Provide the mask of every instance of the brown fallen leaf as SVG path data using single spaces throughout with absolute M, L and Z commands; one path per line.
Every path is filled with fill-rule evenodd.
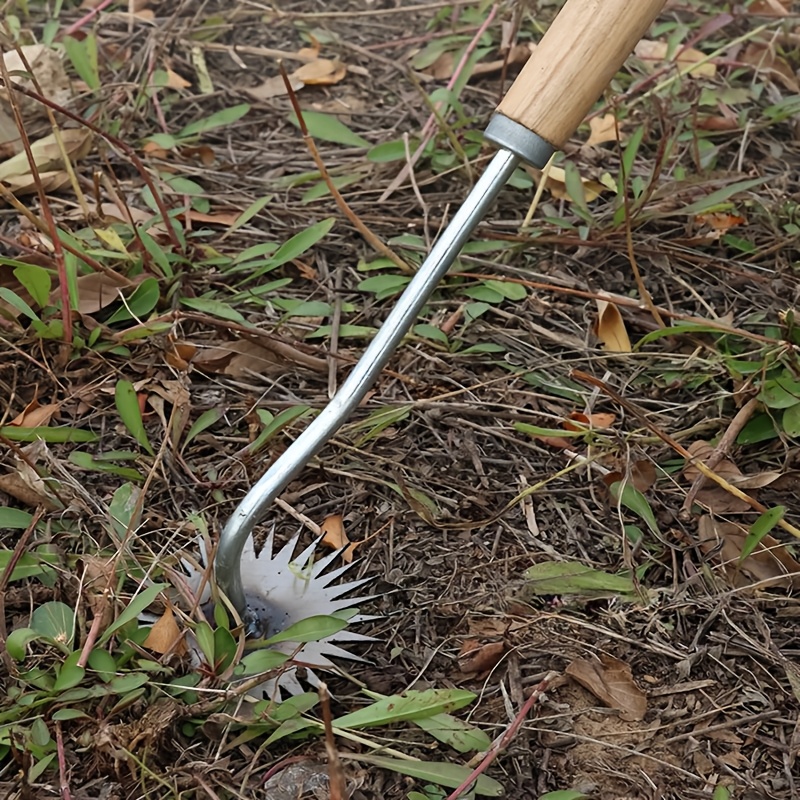
M 607 301 L 597 298 L 596 303 L 599 310 L 594 332 L 606 351 L 621 353 L 630 353 L 633 349 L 621 313 L 616 305 Z
M 566 174 L 563 168 L 552 165 L 549 170 L 545 187 L 553 197 L 571 202 L 575 202 L 566 188 Z M 581 177 L 585 201 L 589 203 L 595 200 L 604 192 L 610 191 L 607 187 L 598 181 Z M 538 186 L 542 178 L 542 171 L 526 165 L 525 170 L 534 178 Z
M 627 481 L 631 483 L 635 489 L 643 493 L 649 490 L 654 485 L 657 475 L 654 465 L 649 461 L 636 461 L 626 470 L 624 466 L 620 469 L 611 471 L 603 476 L 603 483 L 609 487 L 615 483 L 622 481 Z
M 194 222 L 203 222 L 231 227 L 241 215 L 241 212 L 237 210 L 213 212 L 209 213 L 198 212 L 192 209 L 188 209 L 183 211 L 177 215 L 179 219 Z
M 735 513 L 742 513 L 752 509 L 748 503 L 730 493 L 716 483 L 708 482 L 696 493 L 695 500 L 716 514 Z M 715 473 L 733 485 L 746 477 L 733 462 L 728 459 L 723 459 L 712 469 Z M 706 464 L 714 451 L 712 444 L 699 440 L 692 443 L 687 449 L 693 457 Z M 691 462 L 687 463 L 683 470 L 683 476 L 691 485 L 701 473 L 697 467 Z
M 116 584 L 116 559 L 97 555 L 83 557 L 84 573 L 84 596 L 94 616 L 100 618 L 101 627 L 106 628 L 113 620 L 114 612 L 111 590 Z
M 32 486 L 17 473 L 0 474 L 0 491 L 33 508 L 41 506 L 48 511 L 54 511 L 62 507 L 62 504 Z
M 275 341 L 272 347 L 246 339 L 238 339 L 210 349 L 199 349 L 191 361 L 192 365 L 204 370 L 236 377 L 245 377 L 253 374 L 268 375 L 282 374 L 290 365 L 295 366 L 299 365 L 320 372 L 326 372 L 327 362 L 298 350 L 285 342 Z
M 566 430 L 573 431 L 582 431 L 588 428 L 596 429 L 601 428 L 608 428 L 612 426 L 616 419 L 616 415 L 612 413 L 593 413 L 588 415 L 581 412 L 574 411 L 570 413 L 567 419 L 563 422 L 563 426 Z
M 32 44 L 10 49 L 2 55 L 6 67 L 9 72 L 14 83 L 24 88 L 35 89 L 48 99 L 60 105 L 68 104 L 72 96 L 72 89 L 59 52 L 43 44 Z M 36 118 L 46 117 L 46 108 L 33 99 L 18 93 L 17 97 L 26 125 Z M 25 66 L 26 60 L 36 81 L 35 85 Z M 7 92 L 0 89 L 0 99 L 7 102 Z
M 153 625 L 144 642 L 143 646 L 161 655 L 173 652 L 179 655 L 184 655 L 187 651 L 187 646 L 172 610 L 169 604 L 162 615 Z
M 786 59 L 775 51 L 774 45 L 758 42 L 750 42 L 740 57 L 740 61 L 755 68 L 756 72 L 764 72 L 772 79 L 780 83 L 787 89 L 795 94 L 800 93 L 800 85 L 794 70 Z
M 620 712 L 620 718 L 626 721 L 637 721 L 644 718 L 647 708 L 647 697 L 633 681 L 631 669 L 627 664 L 613 657 L 603 654 L 597 659 L 589 660 L 581 658 L 576 659 L 566 668 L 565 672 L 590 692 L 605 705 Z
M 602 116 L 594 117 L 589 121 L 590 131 L 590 135 L 586 142 L 587 147 L 601 144 L 607 142 L 613 142 L 617 141 L 617 122 L 614 114 L 609 113 Z M 620 130 L 620 140 L 624 141 L 626 137 Z
M 78 312 L 82 315 L 91 315 L 120 300 L 120 292 L 131 287 L 133 281 L 113 273 L 92 273 L 78 277 L 76 281 L 78 300 Z M 55 289 L 51 295 L 51 304 L 56 305 L 59 299 L 59 290 Z
M 292 77 L 300 81 L 305 85 L 333 85 L 338 83 L 346 76 L 347 68 L 344 63 L 337 59 L 319 58 L 315 60 L 302 65 L 292 73 Z
M 702 63 L 706 57 L 704 53 L 692 47 L 679 47 L 678 47 L 672 59 L 681 70 L 689 69 L 688 75 L 694 78 L 706 77 L 707 78 L 714 77 L 716 73 L 716 66 L 711 62 Z M 639 41 L 634 50 L 636 56 L 640 58 L 650 72 L 655 71 L 659 62 L 665 62 L 670 46 L 667 42 L 643 39 Z
M 478 640 L 469 639 L 464 641 L 459 653 L 458 660 L 460 671 L 467 675 L 484 675 L 490 672 L 500 661 L 508 649 L 503 641 L 498 642 L 482 643 Z
M 53 417 L 60 409 L 60 404 L 56 403 L 52 403 L 41 406 L 35 397 L 25 408 L 25 409 L 7 424 L 20 427 L 42 427 L 47 426 Z
M 191 86 L 191 82 L 187 80 L 177 73 L 166 64 L 164 68 L 167 76 L 166 87 L 176 90 L 179 90 L 187 88 Z
M 31 144 L 31 153 L 39 173 L 60 172 L 64 167 L 64 158 L 55 134 L 51 134 Z M 93 140 L 91 132 L 84 128 L 72 128 L 59 131 L 67 158 L 74 162 L 86 156 L 92 147 Z M 30 166 L 26 152 L 22 152 L 0 163 L 0 181 L 7 182 L 15 181 L 20 182 L 31 177 Z
M 740 565 L 739 560 L 748 532 L 747 527 L 730 522 L 724 522 L 708 515 L 698 518 L 698 544 L 703 552 L 714 555 L 715 560 L 720 563 L 730 585 L 736 588 L 748 586 L 754 583 L 767 582 L 771 586 L 786 588 L 800 588 L 800 564 L 788 551 L 786 547 L 769 534 L 764 536 L 753 552 Z

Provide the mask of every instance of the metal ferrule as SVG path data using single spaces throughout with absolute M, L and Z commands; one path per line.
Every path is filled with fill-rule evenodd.
M 489 141 L 515 154 L 523 161 L 540 169 L 546 165 L 556 148 L 544 139 L 521 124 L 499 113 L 495 113 L 484 132 L 484 137 Z

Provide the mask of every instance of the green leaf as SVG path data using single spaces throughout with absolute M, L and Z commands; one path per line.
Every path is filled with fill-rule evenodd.
M 779 434 L 775 427 L 773 420 L 768 414 L 757 414 L 748 422 L 737 437 L 736 442 L 740 445 L 744 445 L 753 444 L 777 438 Z
M 766 183 L 770 178 L 756 178 L 735 183 L 715 191 L 695 202 L 673 212 L 667 212 L 659 216 L 679 215 L 695 215 L 710 212 L 736 195 Z
M 152 679 L 147 673 L 141 672 L 133 672 L 122 675 L 118 675 L 112 678 L 108 684 L 110 691 L 118 695 L 125 695 L 136 690 L 140 687 L 147 685 Z
M 265 273 L 297 258 L 316 244 L 328 233 L 335 223 L 335 218 L 330 217 L 323 220 L 298 233 L 281 245 L 268 262 L 268 266 L 263 267 L 247 277 L 249 281 Z
M 588 796 L 582 792 L 575 790 L 561 790 L 557 791 L 549 792 L 539 796 L 538 800 L 587 800 Z
M 51 565 L 58 564 L 58 557 L 56 553 L 44 552 L 29 552 L 22 554 L 16 562 L 15 566 L 8 580 L 13 581 L 34 577 L 44 578 L 46 576 L 53 576 L 55 572 Z M 14 555 L 12 550 L 0 549 L 0 575 L 4 571 Z M 0 514 L 0 529 L 13 527 L 2 524 L 2 515 Z M 2 511 L 7 509 L 0 509 Z
M 764 513 L 752 524 L 743 544 L 739 559 L 739 564 L 750 556 L 758 545 L 763 539 L 784 517 L 787 509 L 783 506 L 779 505 L 768 510 Z
M 274 650 L 264 649 L 259 649 L 244 656 L 241 660 L 236 672 L 237 675 L 249 676 L 267 672 L 274 670 L 283 665 L 289 656 Z
M 113 526 L 120 537 L 125 537 L 129 530 L 133 530 L 138 526 L 141 515 L 141 509 L 139 505 L 140 489 L 130 483 L 126 483 L 116 489 L 108 508 L 108 512 Z
M 332 193 L 326 181 L 320 181 L 304 192 L 299 203 L 305 205 Z M 348 186 L 352 185 L 361 181 L 365 176 L 361 173 L 357 172 L 353 174 L 337 176 L 329 179 L 333 186 L 340 191 Z
M 39 440 L 49 443 L 88 443 L 98 441 L 98 435 L 85 430 L 66 427 L 51 427 L 47 426 L 31 427 L 8 426 L 0 426 L 0 436 L 4 437 L 13 441 L 33 442 Z
M 207 622 L 202 621 L 194 628 L 194 634 L 200 649 L 207 663 L 213 665 L 215 660 L 215 647 L 214 632 Z
M 268 738 L 265 743 L 265 747 L 285 737 L 291 736 L 310 728 L 319 728 L 319 723 L 313 720 L 298 718 L 290 718 L 281 724 Z
M 621 596 L 629 600 L 639 600 L 639 595 L 631 577 L 620 575 L 613 575 L 587 566 L 579 562 L 550 562 L 536 564 L 525 571 L 526 589 L 536 595 L 580 595 L 600 598 Z
M 712 797 L 712 800 L 730 800 L 731 796 L 730 791 L 725 785 L 720 784 L 715 787 Z
M 368 160 L 374 163 L 387 163 L 397 161 L 402 161 L 407 158 L 405 142 L 401 139 L 381 143 L 370 148 L 366 155 Z M 408 152 L 412 154 L 415 152 L 419 144 L 419 140 L 408 140 Z
M 500 294 L 509 300 L 518 301 L 524 300 L 527 296 L 527 290 L 525 286 L 517 283 L 495 280 L 484 280 L 483 285 L 492 290 Z
M 193 122 L 183 128 L 177 135 L 179 139 L 184 139 L 205 133 L 217 128 L 232 124 L 246 115 L 250 110 L 250 104 L 242 103 L 214 113 L 205 118 Z
M 783 375 L 777 378 L 768 380 L 763 383 L 758 399 L 769 408 L 780 409 L 788 408 L 795 405 L 800 404 L 800 383 L 788 375 Z
M 52 719 L 55 721 L 60 721 L 62 722 L 77 719 L 90 719 L 89 715 L 79 709 L 73 708 L 63 708 L 56 711 L 52 714 Z
M 781 422 L 782 428 L 787 435 L 792 438 L 800 438 L 800 403 L 788 408 L 784 411 Z
M 345 324 L 339 327 L 339 338 L 370 338 L 375 334 L 376 330 L 375 328 L 368 326 Z M 322 338 L 332 335 L 332 325 L 323 325 L 312 332 L 306 335 L 306 339 Z
M 95 34 L 90 31 L 80 40 L 67 35 L 62 40 L 67 55 L 80 78 L 94 91 L 98 90 L 101 85 L 99 73 L 97 40 Z
M 106 322 L 107 326 L 131 320 L 141 321 L 157 306 L 160 296 L 160 287 L 157 279 L 149 276 L 139 284 L 123 306 L 116 311 Z
M 208 314 L 212 316 L 242 324 L 246 324 L 246 321 L 242 314 L 234 309 L 226 303 L 212 298 L 184 298 L 182 297 L 180 301 L 182 305 L 197 311 Z
M 168 585 L 159 583 L 147 587 L 133 598 L 129 604 L 111 625 L 103 632 L 98 641 L 98 646 L 101 646 L 110 639 L 113 634 L 128 623 L 136 619 L 146 608 L 152 604 L 155 599 Z
M 42 637 L 55 644 L 65 652 L 71 652 L 75 631 L 75 612 L 70 606 L 58 601 L 49 601 L 35 609 L 30 619 L 30 628 L 34 630 Z
M 372 147 L 368 141 L 354 132 L 334 116 L 316 111 L 305 110 L 302 112 L 304 121 L 309 133 L 313 138 L 342 145 L 367 148 Z M 289 117 L 290 122 L 300 128 L 296 114 L 292 112 Z
M 19 266 L 14 269 L 13 274 L 30 295 L 39 307 L 43 308 L 49 305 L 49 298 L 52 282 L 51 277 L 51 273 L 47 270 L 37 265 L 31 264 L 26 264 L 23 266 Z
M 359 754 L 357 760 L 385 769 L 432 783 L 453 788 L 457 788 L 472 776 L 473 770 L 469 768 L 447 762 L 429 762 L 398 759 L 375 755 Z M 498 782 L 481 774 L 477 779 L 473 791 L 479 796 L 500 797 L 505 794 L 503 786 Z
M 26 317 L 32 320 L 39 320 L 38 316 L 28 304 L 14 292 L 6 287 L 0 285 L 0 300 L 4 301 Z
M 366 707 L 333 720 L 333 726 L 341 728 L 360 728 L 381 726 L 407 720 L 415 721 L 458 710 L 472 702 L 476 696 L 473 692 L 455 689 L 431 689 L 420 691 L 409 691 L 404 694 L 385 697 Z
M 39 638 L 40 634 L 31 628 L 20 628 L 12 631 L 8 636 L 6 642 L 6 648 L 9 655 L 16 661 L 23 661 L 27 653 L 27 644 Z
M 645 496 L 629 482 L 618 481 L 613 483 L 609 486 L 609 491 L 616 501 L 640 517 L 647 525 L 650 530 L 655 534 L 660 536 L 660 531 L 656 521 L 655 516 Z
M 221 238 L 224 238 L 247 223 L 257 215 L 274 197 L 274 195 L 266 195 L 256 200 L 242 212 L 233 224 L 229 227 L 227 233 Z
M 324 639 L 342 630 L 347 626 L 347 622 L 337 617 L 324 615 L 317 615 L 305 619 L 293 625 L 265 640 L 263 644 L 267 646 L 287 641 L 291 642 L 302 643 Z
M 585 431 L 570 431 L 562 429 L 554 429 L 542 427 L 526 423 L 518 422 L 514 424 L 514 430 L 537 437 L 545 436 L 547 437 L 570 438 L 581 437 L 585 435 Z
M 46 747 L 51 741 L 51 736 L 46 724 L 41 717 L 37 717 L 33 722 L 30 729 L 31 740 L 33 744 L 39 747 Z
M 76 465 L 81 469 L 89 471 L 98 471 L 116 475 L 126 480 L 143 481 L 145 477 L 137 470 L 130 467 L 120 467 L 105 460 L 96 459 L 89 453 L 82 451 L 72 451 L 69 456 L 69 461 Z
M 214 631 L 214 654 L 215 658 L 214 665 L 217 670 L 222 671 L 226 669 L 232 664 L 238 648 L 238 643 L 229 630 L 224 627 L 217 627 Z
M 117 670 L 117 665 L 115 660 L 109 652 L 101 649 L 96 648 L 91 651 L 88 660 L 88 666 L 97 673 L 101 680 L 106 683 L 116 676 Z
M 137 394 L 132 382 L 122 379 L 117 382 L 115 390 L 115 402 L 117 410 L 126 428 L 136 441 L 151 455 L 155 454 L 145 431 Z
M 187 433 L 181 449 L 183 451 L 195 437 L 218 422 L 224 415 L 224 410 L 215 407 L 203 412 L 192 425 Z
M 563 163 L 565 179 L 565 187 L 568 195 L 575 205 L 586 214 L 590 213 L 587 204 L 583 183 L 577 167 L 572 161 L 566 160 Z
M 85 674 L 85 669 L 77 664 L 82 654 L 81 651 L 78 650 L 71 653 L 64 661 L 59 670 L 55 683 L 53 687 L 53 691 L 60 692 L 70 689 L 81 683 Z
M 446 334 L 439 328 L 433 325 L 426 323 L 423 323 L 413 326 L 413 333 L 417 336 L 449 346 L 449 340 Z
M 448 714 L 438 714 L 429 718 L 413 720 L 414 724 L 431 735 L 439 741 L 450 746 L 460 753 L 488 751 L 491 745 L 491 739 L 485 732 L 478 729 L 468 723 Z
M 33 515 L 23 510 L 9 507 L 0 507 L 0 529 L 6 528 L 9 529 L 19 529 L 23 530 L 27 529 L 33 520 Z
M 252 454 L 257 452 L 270 440 L 284 428 L 294 421 L 308 414 L 311 410 L 310 406 L 300 405 L 285 409 L 276 416 L 272 417 L 271 413 L 264 409 L 257 410 L 257 414 L 265 426 L 256 439 L 247 448 L 248 452 Z
M 411 278 L 403 275 L 389 274 L 379 274 L 365 279 L 358 284 L 357 289 L 360 291 L 374 293 L 378 299 L 383 299 L 398 293 L 410 282 Z

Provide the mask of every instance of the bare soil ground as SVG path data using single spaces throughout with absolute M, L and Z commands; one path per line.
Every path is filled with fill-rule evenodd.
M 347 669 L 377 693 L 449 687 L 473 690 L 479 698 L 464 714 L 493 738 L 502 734 L 535 686 L 552 670 L 560 676 L 488 771 L 514 799 L 571 789 L 592 798 L 792 798 L 800 796 L 800 651 L 793 526 L 773 528 L 750 559 L 738 561 L 746 534 L 765 509 L 785 506 L 785 519 L 797 522 L 798 442 L 762 393 L 777 366 L 799 375 L 793 316 L 798 295 L 797 114 L 765 111 L 795 95 L 799 20 L 777 1 L 723 13 L 709 3 L 671 3 L 650 35 L 713 54 L 714 73 L 695 78 L 678 72 L 685 62 L 660 61 L 655 75 L 634 59 L 606 97 L 624 137 L 643 135 L 626 191 L 606 190 L 586 207 L 545 190 L 530 226 L 522 228 L 535 186 L 509 186 L 473 238 L 503 248 L 468 254 L 429 304 L 420 322 L 446 332 L 441 340 L 419 331 L 400 348 L 363 406 L 293 483 L 258 533 L 261 541 L 273 524 L 281 541 L 297 532 L 299 514 L 317 523 L 339 513 L 360 557 L 357 575 L 372 578 L 375 598 L 361 610 L 381 617 L 358 628 L 377 641 L 356 649 L 368 662 Z M 148 168 L 184 175 L 201 185 L 211 213 L 242 209 L 269 193 L 273 197 L 253 220 L 232 234 L 197 217 L 185 226 L 214 232 L 197 241 L 197 264 L 164 287 L 159 312 L 172 326 L 121 351 L 85 349 L 64 359 L 58 345 L 8 323 L 0 338 L 0 373 L 6 425 L 34 401 L 60 404 L 60 421 L 98 432 L 92 453 L 132 448 L 114 405 L 114 384 L 125 377 L 147 398 L 145 428 L 158 449 L 180 404 L 189 425 L 211 407 L 225 413 L 182 451 L 168 443 L 148 476 L 134 550 L 166 557 L 193 546 L 189 515 L 202 513 L 213 536 L 245 492 L 307 423 L 295 421 L 255 456 L 245 450 L 261 429 L 255 409 L 322 408 L 364 346 L 343 329 L 333 358 L 329 338 L 304 338 L 322 324 L 379 326 L 393 301 L 360 288 L 359 261 L 378 257 L 327 194 L 309 202 L 291 178 L 316 168 L 294 124 L 286 94 L 259 100 L 246 92 L 278 74 L 268 49 L 292 53 L 317 38 L 323 57 L 341 59 L 348 74 L 332 86 L 304 86 L 297 94 L 303 109 L 333 114 L 373 145 L 410 136 L 410 153 L 431 111 L 422 97 L 448 81 L 409 66 L 417 51 L 456 32 L 469 42 L 492 9 L 486 4 L 379 2 L 210 2 L 150 3 L 155 24 L 109 15 L 96 24 L 104 61 L 102 103 L 72 107 L 139 149 L 146 135 L 180 128 L 242 101 L 253 107 L 240 121 L 204 135 L 197 151 L 149 152 Z M 89 723 L 63 722 L 65 776 L 51 770 L 31 786 L 23 753 L 11 752 L 0 767 L 0 785 L 8 798 L 266 798 L 264 776 L 289 757 L 325 758 L 318 738 L 261 748 L 258 739 L 234 746 L 217 723 L 186 729 L 177 712 L 149 702 L 132 707 L 105 738 Z M 465 167 L 455 147 L 484 127 L 518 63 L 467 80 L 459 98 L 468 127 L 437 128 L 434 152 L 453 158 L 448 169 L 425 157 L 389 199 L 378 200 L 405 163 L 368 161 L 364 148 L 317 142 L 333 177 L 360 176 L 342 190 L 351 209 L 385 243 L 404 233 L 433 241 L 492 153 L 487 145 Z M 75 444 L 49 444 L 47 455 L 27 455 L 51 476 L 67 499 L 66 510 L 46 507 L 28 546 L 52 539 L 62 553 L 88 556 L 110 544 L 99 521 L 123 477 L 79 470 L 67 459 Z M 203 247 L 232 255 L 265 240 L 280 242 L 332 215 L 333 230 L 311 250 L 246 287 L 286 277 L 276 296 L 340 307 L 336 316 L 285 318 L 283 306 L 232 301 L 232 276 L 216 268 Z M 193 355 L 238 342 L 234 324 L 180 306 L 179 299 L 214 295 L 232 305 L 271 337 L 272 362 L 248 361 L 239 369 L 192 364 Z M 611 575 L 632 575 L 637 595 L 594 589 L 547 592 L 525 583 L 525 570 L 544 562 L 581 563 Z M 47 599 L 79 603 L 79 580 L 65 573 L 50 587 L 30 579 L 3 587 L 4 637 Z M 710 482 L 686 505 L 693 478 L 678 447 L 716 446 L 728 431 L 720 475 L 761 476 L 737 485 L 757 506 Z M 479 64 L 499 60 L 502 25 L 526 42 L 553 18 L 552 3 L 496 8 Z M 89 197 L 94 173 L 115 177 L 96 191 L 105 203 L 111 186 L 135 206 L 143 183 L 125 155 L 106 147 L 77 167 Z M 612 140 L 588 145 L 585 125 L 565 149 L 583 178 L 620 180 L 620 150 Z M 421 783 L 346 759 L 354 798 L 404 798 Z M 465 758 L 411 727 L 392 726 L 375 736 L 382 744 L 413 757 L 467 763 Z M 620 354 L 604 348 L 596 298 L 605 291 L 622 316 L 605 323 L 636 341 L 671 323 L 677 331 Z M 146 75 L 166 65 L 189 81 L 162 105 L 133 103 Z M 29 227 L 16 208 L 0 210 L 1 249 L 8 259 L 30 253 Z M 363 704 L 353 683 L 333 677 L 336 714 Z M 491 302 L 491 278 L 521 278 L 525 296 Z M 67 192 L 49 199 L 58 224 L 76 230 L 74 198 Z M 5 480 L 0 505 L 34 511 L 38 504 Z M 554 436 L 576 412 L 601 428 L 566 439 Z M 757 177 L 763 181 L 695 212 L 712 192 Z M 16 475 L 26 456 L 4 436 L 3 472 Z M 778 431 L 761 441 L 740 431 L 772 416 Z M 368 420 L 380 409 L 399 409 L 397 421 L 380 431 Z M 22 530 L 1 531 L 3 548 L 15 549 Z M 14 686 L 13 664 L 1 661 L 0 682 Z M 199 91 L 200 54 L 214 91 Z M 33 9 L 28 27 L 41 34 L 46 15 Z M 618 702 L 599 700 L 597 685 L 606 680 Z M 70 7 L 59 18 L 65 27 L 86 12 Z M 763 41 L 761 70 L 746 50 Z M 620 495 L 619 481 L 633 482 L 641 493 Z M 629 710 L 639 692 L 647 702 L 642 714 Z M 530 436 L 518 422 L 551 431 Z M 185 202 L 178 190 L 167 197 L 174 208 Z M 634 266 L 652 299 L 644 301 Z M 596 677 L 574 679 L 581 667 Z

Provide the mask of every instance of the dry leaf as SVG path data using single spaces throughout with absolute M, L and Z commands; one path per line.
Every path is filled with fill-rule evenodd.
M 488 673 L 500 662 L 507 649 L 505 643 L 501 641 L 482 644 L 479 640 L 469 639 L 464 642 L 458 655 L 459 667 L 461 672 L 468 675 L 475 674 L 480 675 Z
M 169 66 L 165 66 L 165 71 L 167 75 L 167 86 L 172 89 L 179 90 L 187 88 L 191 86 L 191 82 L 187 80 L 173 70 Z
M 575 202 L 567 191 L 565 171 L 561 167 L 552 166 L 549 170 L 545 187 L 554 197 L 571 202 Z M 581 177 L 585 201 L 589 203 L 597 199 L 601 193 L 609 191 L 608 187 L 597 181 Z M 525 170 L 535 179 L 538 186 L 542 176 L 542 171 L 526 165 Z
M 41 188 L 45 193 L 56 192 L 66 187 L 71 183 L 67 172 L 61 170 L 50 172 L 40 172 L 38 182 L 34 180 L 32 174 L 14 175 L 2 181 L 8 190 L 19 197 L 35 193 Z
M 25 73 L 25 75 L 11 75 L 11 80 L 20 87 L 40 90 L 43 96 L 59 105 L 67 105 L 72 96 L 71 85 L 63 65 L 62 59 L 58 52 L 42 44 L 23 45 L 19 48 L 30 67 L 31 72 L 36 80 L 36 86 L 28 75 L 28 71 L 20 54 L 15 48 L 3 54 L 4 63 L 9 72 Z M 33 99 L 18 93 L 17 97 L 26 124 L 34 119 L 46 116 L 46 108 Z M 7 102 L 7 92 L 0 89 L 0 98 Z
M 616 415 L 612 413 L 594 413 L 589 415 L 576 411 L 570 413 L 568 419 L 564 421 L 563 426 L 566 430 L 575 431 L 582 431 L 588 428 L 596 429 L 601 428 L 609 428 L 616 421 Z
M 64 163 L 61 149 L 54 133 L 32 143 L 31 150 L 35 164 L 40 172 L 58 171 L 63 169 Z M 87 155 L 92 145 L 92 133 L 85 128 L 72 128 L 61 131 L 61 137 L 67 157 L 73 162 L 79 160 Z M 30 176 L 30 167 L 26 153 L 22 152 L 6 160 L 0 164 L 0 180 L 7 181 L 25 176 Z
M 609 112 L 601 117 L 594 117 L 589 121 L 590 129 L 590 135 L 586 143 L 587 146 L 597 145 L 606 142 L 613 142 L 617 141 L 617 125 L 615 115 Z M 620 130 L 620 138 L 623 142 L 625 137 Z
M 327 546 L 334 550 L 339 550 L 347 545 L 351 542 L 347 537 L 344 528 L 343 516 L 339 514 L 327 516 L 320 527 L 323 532 L 322 544 Z
M 271 348 L 247 339 L 229 341 L 224 345 L 205 350 L 199 350 L 192 359 L 191 364 L 204 370 L 237 377 L 252 376 L 254 372 L 259 375 L 282 374 L 287 370 L 289 364 L 296 365 L 318 372 L 327 372 L 327 362 L 323 359 L 317 358 L 301 351 L 286 342 L 276 340 Z
M 171 607 L 167 606 L 163 614 L 153 625 L 144 642 L 143 646 L 161 655 L 165 655 L 173 651 L 179 655 L 186 654 L 187 647 Z
M 131 287 L 131 281 L 113 273 L 91 273 L 77 278 L 78 312 L 83 315 L 91 315 L 119 300 L 121 290 Z M 51 295 L 51 304 L 57 305 L 60 290 L 55 289 Z
M 706 225 L 712 228 L 714 233 L 713 238 L 719 238 L 731 228 L 741 225 L 746 224 L 746 219 L 741 215 L 722 212 L 711 212 L 713 213 L 701 214 L 695 217 L 695 221 L 701 225 Z
M 597 298 L 598 316 L 595 326 L 595 334 L 602 344 L 605 350 L 611 352 L 630 353 L 632 348 L 622 315 L 617 306 L 605 300 Z
M 244 90 L 250 96 L 258 100 L 266 100 L 286 94 L 286 86 L 281 75 L 268 78 L 256 87 L 245 87 Z M 289 80 L 292 90 L 296 92 L 300 90 L 304 85 L 303 81 L 290 75 Z
M 624 466 L 620 469 L 613 470 L 604 475 L 602 479 L 604 484 L 609 487 L 618 482 L 626 481 L 633 485 L 634 488 L 643 493 L 649 490 L 655 483 L 657 475 L 654 465 L 649 461 L 638 461 L 631 464 L 627 470 Z
M 730 585 L 737 588 L 768 580 L 770 586 L 776 586 L 784 588 L 800 588 L 800 564 L 793 558 L 784 545 L 768 534 L 764 536 L 753 552 L 739 565 L 739 559 L 749 530 L 745 527 L 731 522 L 723 522 L 706 514 L 698 519 L 698 544 L 703 552 L 709 554 L 713 553 L 715 558 L 722 566 Z
M 689 69 L 688 75 L 695 78 L 704 77 L 714 77 L 716 73 L 716 66 L 710 62 L 701 63 L 706 58 L 705 54 L 695 48 L 685 47 L 678 49 L 673 58 L 681 70 Z M 650 72 L 656 71 L 657 63 L 666 61 L 669 46 L 667 42 L 647 40 L 642 39 L 636 46 L 634 52 L 644 63 Z
M 83 557 L 84 571 L 84 595 L 94 616 L 100 619 L 101 628 L 107 627 L 113 619 L 114 613 L 112 601 L 111 588 L 116 585 L 116 558 L 96 555 Z
M 347 69 L 344 63 L 337 59 L 317 59 L 300 66 L 290 76 L 306 85 L 333 85 L 340 82 L 346 75 Z
M 740 56 L 740 61 L 753 67 L 759 72 L 767 72 L 770 78 L 779 82 L 787 89 L 795 94 L 800 93 L 800 84 L 794 71 L 786 59 L 776 53 L 773 46 L 759 42 L 751 42 Z
M 772 17 L 781 17 L 788 16 L 790 12 L 789 4 L 790 0 L 756 0 L 747 7 L 747 12 L 753 15 Z
M 504 58 L 489 62 L 479 62 L 475 66 L 470 74 L 470 80 L 478 76 L 499 72 L 505 67 L 513 65 L 519 66 L 526 63 L 535 47 L 534 42 L 527 42 L 514 45 L 509 49 Z
M 187 209 L 176 216 L 183 220 L 189 220 L 193 222 L 203 222 L 231 227 L 241 215 L 241 212 L 237 210 L 207 213 L 199 212 L 191 209 Z
M 63 506 L 41 490 L 44 486 L 43 481 L 38 482 L 43 485 L 38 488 L 32 487 L 20 474 L 10 473 L 0 476 L 0 491 L 33 508 L 41 506 L 48 511 L 55 511 Z
M 603 654 L 599 660 L 575 659 L 564 671 L 607 706 L 620 712 L 620 718 L 627 721 L 637 721 L 643 719 L 647 709 L 647 700 L 645 695 L 633 681 L 630 667 L 622 661 Z
M 38 400 L 34 398 L 21 413 L 7 424 L 22 427 L 43 427 L 48 425 L 52 418 L 60 410 L 60 404 L 56 403 L 47 404 L 43 406 L 39 404 Z
M 748 512 L 752 508 L 747 502 L 731 494 L 718 484 L 709 481 L 697 492 L 696 501 L 717 514 Z M 728 459 L 722 459 L 713 470 L 717 475 L 733 485 L 745 477 L 734 463 Z M 687 449 L 694 458 L 706 463 L 714 451 L 713 446 L 707 442 L 699 440 L 690 445 Z M 683 470 L 684 477 L 691 485 L 701 473 L 697 467 L 691 462 L 687 463 Z

